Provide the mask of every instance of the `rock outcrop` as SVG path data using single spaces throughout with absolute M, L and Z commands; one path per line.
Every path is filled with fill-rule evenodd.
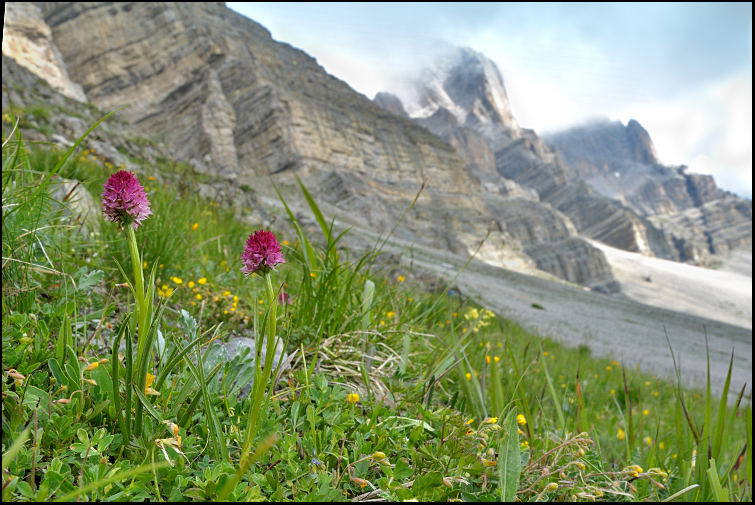
M 87 100 L 81 86 L 69 78 L 63 58 L 52 39 L 51 30 L 44 20 L 38 6 L 28 2 L 7 2 L 5 6 L 2 54 L 14 59 L 67 97 L 83 102 Z

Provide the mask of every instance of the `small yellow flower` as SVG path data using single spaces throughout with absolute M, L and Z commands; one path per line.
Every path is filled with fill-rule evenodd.
M 351 403 L 355 403 L 359 402 L 360 399 L 358 394 L 354 393 L 350 393 L 347 398 L 347 402 Z
M 520 444 L 522 448 L 526 448 L 525 449 L 529 447 L 529 442 L 525 440 Z
M 470 419 L 464 424 L 468 425 L 472 424 L 474 421 L 474 419 Z
M 395 312 L 393 311 L 389 311 L 386 315 L 386 317 L 391 318 L 395 315 Z
M 646 436 L 644 439 L 645 443 L 648 445 L 652 445 L 652 440 L 650 436 Z
M 148 372 L 146 376 L 145 389 L 144 393 L 146 394 L 144 395 L 151 395 L 158 396 L 161 394 L 160 393 L 151 387 L 151 386 L 155 379 L 155 375 L 152 374 Z
M 148 266 L 146 261 L 144 261 L 143 264 L 143 268 L 147 268 L 147 266 Z
M 496 356 L 494 356 L 494 362 L 497 363 L 500 361 L 500 357 Z
M 203 277 L 197 281 L 200 285 L 204 285 L 207 281 L 207 279 Z
M 192 231 L 196 231 L 197 230 L 199 225 L 195 222 L 191 227 Z
M 483 420 L 483 424 L 492 424 L 497 422 L 498 418 L 496 417 L 490 417 Z
M 198 300 L 202 300 L 202 296 L 201 294 L 197 294 L 195 298 Z
M 400 275 L 398 278 L 398 282 L 404 282 L 405 278 L 403 275 Z
M 231 293 L 229 292 L 231 291 L 227 291 L 227 290 L 223 292 L 223 296 L 226 296 L 224 297 L 230 296 Z
M 289 246 L 290 244 L 290 242 L 286 240 L 283 240 L 282 245 Z
M 239 299 L 239 297 L 235 295 L 233 297 L 234 302 L 237 302 Z
M 486 355 L 486 363 L 489 365 L 491 362 L 490 356 L 488 355 Z
M 544 356 L 548 356 L 548 352 L 546 351 L 544 351 L 543 354 Z
M 91 371 L 99 367 L 99 362 L 93 362 L 84 368 L 84 371 Z
M 493 460 L 489 460 L 481 457 L 483 465 L 486 467 L 492 467 L 497 465 L 497 461 Z
M 517 424 L 519 425 L 523 425 L 527 424 L 527 421 L 524 415 L 520 414 L 518 415 L 517 416 Z
M 615 394 L 615 390 L 613 389 L 611 389 L 610 392 L 611 395 L 614 395 Z
M 647 416 L 650 413 L 648 409 L 647 409 L 643 411 L 643 415 Z
M 618 362 L 616 361 L 612 361 L 612 365 L 614 366 L 618 366 Z
M 608 371 L 612 370 L 612 368 L 609 364 L 609 366 L 606 366 L 606 370 Z
M 310 276 L 313 280 L 314 278 L 315 280 L 316 276 L 314 272 L 310 272 Z
M 465 375 L 467 380 L 470 381 L 471 379 L 471 373 L 466 373 Z
M 626 436 L 626 435 L 623 429 L 618 429 L 617 436 L 618 440 L 625 440 Z
M 659 446 L 659 450 L 660 448 L 661 450 L 665 448 L 665 442 L 660 442 Z
M 148 180 L 153 181 L 155 180 L 155 177 L 154 176 L 150 176 L 149 175 Z
M 175 284 L 179 285 L 183 283 L 183 280 L 181 278 L 175 277 L 172 279 Z

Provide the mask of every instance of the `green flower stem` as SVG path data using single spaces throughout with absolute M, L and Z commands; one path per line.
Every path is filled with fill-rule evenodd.
M 242 451 L 242 461 L 247 457 L 251 450 L 251 446 L 253 441 L 256 436 L 259 426 L 257 422 L 260 416 L 260 409 L 266 388 L 272 372 L 275 351 L 276 329 L 277 301 L 273 287 L 272 280 L 272 272 L 267 272 L 264 276 L 266 283 L 266 290 L 270 308 L 268 314 L 266 327 L 267 343 L 264 369 L 258 359 L 255 363 L 257 370 L 256 379 L 254 386 L 254 395 L 251 409 L 248 414 L 248 419 L 246 435 Z M 262 332 L 258 332 L 258 338 L 260 338 Z
M 150 324 L 150 311 L 147 305 L 146 294 L 144 288 L 144 281 L 142 263 L 133 226 L 129 224 L 125 226 L 128 237 L 128 245 L 130 251 L 135 285 L 133 291 L 135 298 L 135 306 L 137 325 L 137 338 L 136 379 L 137 387 L 143 391 L 146 381 L 146 375 L 148 367 L 142 365 L 144 353 L 149 351 L 145 347 Z M 143 413 L 143 405 L 136 401 L 135 426 L 134 432 L 138 437 L 141 433 Z M 131 394 L 129 385 L 128 394 Z

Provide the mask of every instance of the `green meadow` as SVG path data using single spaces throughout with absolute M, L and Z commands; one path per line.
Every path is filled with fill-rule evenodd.
M 154 165 L 134 159 L 143 169 L 135 174 L 146 192 L 152 213 L 135 233 L 136 249 L 129 245 L 128 233 L 104 218 L 99 206 L 105 182 L 119 169 L 80 139 L 69 151 L 23 141 L 14 117 L 3 114 L 2 223 L 3 501 L 175 501 L 179 500 L 260 501 L 752 501 L 751 408 L 748 399 L 726 400 L 743 385 L 727 383 L 723 391 L 695 390 L 592 355 L 588 347 L 570 348 L 533 334 L 441 283 L 431 288 L 415 281 L 412 271 L 381 261 L 381 241 L 366 253 L 350 253 L 303 184 L 296 186 L 318 226 L 315 233 L 299 224 L 291 211 L 279 216 L 273 228 L 285 260 L 267 275 L 241 273 L 243 244 L 256 228 L 245 221 L 248 209 L 232 208 L 197 194 L 202 176 L 183 165 L 160 160 Z M 223 343 L 239 337 L 257 337 L 254 349 L 226 358 Z M 278 361 L 254 359 L 255 352 L 273 350 L 272 336 L 286 349 Z M 92 196 L 94 211 L 84 214 L 77 210 L 85 192 Z M 81 182 L 75 189 L 59 190 L 64 179 Z

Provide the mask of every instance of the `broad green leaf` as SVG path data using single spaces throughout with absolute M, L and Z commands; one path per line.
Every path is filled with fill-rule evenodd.
M 501 501 L 506 502 L 514 502 L 516 498 L 516 494 L 521 472 L 520 468 L 521 464 L 520 447 L 516 414 L 516 410 L 512 409 L 508 414 L 503 424 L 504 432 L 500 439 L 498 461 L 498 470 L 499 486 L 501 494 Z

